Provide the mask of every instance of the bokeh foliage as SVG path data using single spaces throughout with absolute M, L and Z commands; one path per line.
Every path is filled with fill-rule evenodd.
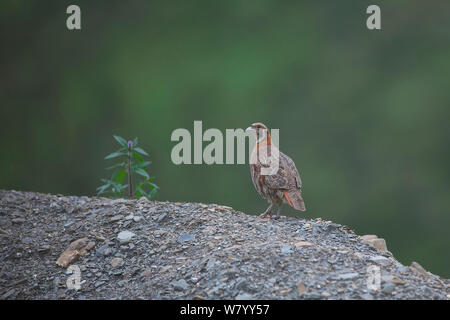
M 0 99 L 1 133 L 0 188 L 93 196 L 99 180 L 104 174 L 104 156 L 115 147 L 110 135 L 139 136 L 141 145 L 152 157 L 152 172 L 161 189 L 158 196 L 160 200 L 222 203 L 251 214 L 262 212 L 266 205 L 253 188 L 247 165 L 186 165 L 176 166 L 170 161 L 171 133 L 176 128 L 192 128 L 194 120 L 203 120 L 203 128 L 245 128 L 252 122 L 260 121 L 280 130 L 281 150 L 293 157 L 302 176 L 308 218 L 320 217 L 350 226 L 359 234 L 376 234 L 387 239 L 388 247 L 404 265 L 416 260 L 432 272 L 450 277 L 449 231 L 450 221 L 450 128 L 450 1 L 377 1 L 382 11 L 382 31 L 370 31 L 365 28 L 366 8 L 372 1 L 165 1 L 75 1 L 82 9 L 82 31 L 67 31 L 65 8 L 73 1 L 43 1 L 7 0 L 0 3 Z M 284 214 L 298 214 L 285 206 Z

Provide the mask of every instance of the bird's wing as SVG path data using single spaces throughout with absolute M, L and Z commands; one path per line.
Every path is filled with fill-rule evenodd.
M 267 186 L 271 189 L 284 190 L 284 189 L 288 190 L 289 189 L 289 185 L 288 180 L 284 174 L 286 172 L 281 169 L 279 169 L 279 170 L 276 174 L 272 175 L 268 175 L 264 176 L 264 181 Z
M 276 174 L 272 175 L 265 176 L 265 182 L 269 188 L 274 189 L 287 190 L 295 188 L 300 190 L 302 183 L 298 172 L 293 161 L 287 156 L 281 152 L 279 152 L 279 169 Z
M 301 189 L 302 185 L 302 181 L 300 177 L 300 175 L 297 169 L 293 160 L 286 156 L 284 156 L 288 159 L 287 164 L 289 166 L 289 170 L 294 178 L 295 180 L 295 186 L 297 189 Z

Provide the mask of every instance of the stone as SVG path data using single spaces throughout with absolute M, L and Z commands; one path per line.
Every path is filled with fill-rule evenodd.
M 340 274 L 334 277 L 333 278 L 333 279 L 338 280 L 348 280 L 353 279 L 359 276 L 359 274 L 357 273 L 343 273 L 345 274 Z
M 382 238 L 379 238 L 375 235 L 364 235 L 360 237 L 363 241 L 374 246 L 377 249 L 383 251 L 387 251 L 386 241 Z
M 407 266 L 400 265 L 402 266 L 398 266 L 397 269 L 400 273 L 406 273 L 410 271 L 410 268 Z
M 72 262 L 76 261 L 83 252 L 83 250 L 86 246 L 88 239 L 89 238 L 86 237 L 82 238 L 72 242 L 69 246 L 59 257 L 56 262 L 56 264 L 62 267 L 67 268 Z
M 381 291 L 386 294 L 391 294 L 393 291 L 395 287 L 395 284 L 391 282 L 387 282 L 383 287 Z
M 283 245 L 281 248 L 281 253 L 284 254 L 289 254 L 293 252 L 290 245 Z
M 282 295 L 285 295 L 291 292 L 292 290 L 290 287 L 289 289 L 284 289 L 279 291 L 281 292 L 278 292 Z
M 233 245 L 224 249 L 225 251 L 226 249 L 226 251 L 235 249 L 241 247 L 241 245 L 236 244 L 234 245 Z
M 36 250 L 40 253 L 45 253 L 50 251 L 50 246 L 46 245 L 44 245 Z
M 332 231 L 337 229 L 341 227 L 341 225 L 339 224 L 334 223 L 330 223 L 326 225 L 325 224 L 324 229 L 328 231 Z
M 128 220 L 123 223 L 123 228 L 127 228 L 131 223 L 132 222 Z
M 428 272 L 418 263 L 414 261 L 411 264 L 410 268 L 411 270 L 423 275 L 428 276 L 429 276 Z
M 394 278 L 390 281 L 393 283 L 397 285 L 404 285 L 405 283 L 406 282 L 398 278 Z
M 171 266 L 163 266 L 160 271 L 160 273 L 164 273 L 172 268 Z
M 15 289 L 11 289 L 9 290 L 0 297 L 1 301 L 2 300 L 12 297 L 15 293 L 16 291 Z
M 119 221 L 125 217 L 122 215 L 117 215 L 111 218 L 111 222 L 115 222 Z
M 392 282 L 392 281 L 394 278 L 394 276 L 390 274 L 385 274 L 381 276 L 381 281 L 387 283 Z
M 297 285 L 297 291 L 298 295 L 302 295 L 306 290 L 306 286 L 301 282 L 300 281 Z
M 382 266 L 386 266 L 392 263 L 391 262 L 388 258 L 387 258 L 383 256 L 377 255 L 379 256 L 376 256 L 369 258 L 369 260 L 377 264 Z
M 178 242 L 181 243 L 187 242 L 191 242 L 195 240 L 195 236 L 194 236 L 190 234 L 184 233 L 185 234 L 181 234 L 177 239 Z
M 96 244 L 94 241 L 90 241 L 92 242 L 89 242 L 85 248 L 85 249 L 89 251 L 90 250 L 94 248 Z
M 387 251 L 387 247 L 386 244 L 385 239 L 379 238 L 371 240 L 368 242 L 370 243 L 377 249 L 383 251 Z
M 150 202 L 145 196 L 141 196 L 141 197 L 138 201 L 138 202 L 143 203 L 149 203 Z
M 428 287 L 424 285 L 423 284 L 420 288 L 423 292 L 425 296 L 430 297 L 430 298 L 433 297 L 433 291 Z
M 113 258 L 112 260 L 111 258 L 110 265 L 115 268 L 116 267 L 124 260 L 121 258 Z
M 365 242 L 379 238 L 375 235 L 364 235 L 360 237 L 364 242 Z
M 120 244 L 126 244 L 130 242 L 131 240 L 135 235 L 133 232 L 129 231 L 123 231 L 118 234 L 117 239 L 119 240 Z
M 252 300 L 254 299 L 252 295 L 248 293 L 244 293 L 237 295 L 235 298 L 235 300 Z
M 183 279 L 179 279 L 181 280 L 173 281 L 171 283 L 174 289 L 178 291 L 187 290 L 189 287 L 188 283 Z
M 107 256 L 111 254 L 112 254 L 112 250 L 109 246 L 108 244 L 104 244 L 104 245 L 97 249 L 96 252 L 97 255 L 102 255 Z
M 239 278 L 236 283 L 235 285 L 235 289 L 239 290 L 243 290 L 247 289 L 248 285 L 248 281 L 247 280 L 243 278 Z
M 216 263 L 217 260 L 213 258 L 209 258 L 207 263 L 206 264 L 206 269 L 209 271 L 215 267 Z
M 310 242 L 306 241 L 298 241 L 300 242 L 296 242 L 295 245 L 297 247 L 310 246 L 314 245 Z
M 373 296 L 370 294 L 366 293 L 364 294 L 360 294 L 360 298 L 364 300 L 373 300 Z
M 21 224 L 25 222 L 26 220 L 22 218 L 16 218 L 11 220 L 13 224 L 14 223 L 17 224 Z
M 140 278 L 145 278 L 149 277 L 152 273 L 151 269 L 146 269 L 148 270 L 144 270 L 140 275 Z
M 157 222 L 160 223 L 164 221 L 168 216 L 167 213 L 163 213 L 157 218 Z
M 26 237 L 21 241 L 26 244 L 31 244 L 33 242 L 32 238 L 28 237 Z
M 164 230 L 157 229 L 159 230 L 155 230 L 153 233 L 155 237 L 157 237 L 164 236 L 167 232 Z

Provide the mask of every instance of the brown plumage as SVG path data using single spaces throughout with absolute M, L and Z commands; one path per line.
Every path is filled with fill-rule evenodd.
M 293 160 L 276 148 L 272 143 L 271 137 L 266 126 L 261 123 L 255 123 L 246 129 L 253 132 L 256 136 L 256 143 L 251 155 L 250 164 L 251 177 L 254 185 L 257 191 L 261 196 L 269 201 L 270 205 L 267 209 L 261 216 L 263 218 L 272 214 L 273 206 L 278 205 L 276 220 L 280 217 L 281 204 L 285 202 L 297 210 L 304 211 L 306 210 L 301 191 L 302 183 L 301 179 Z M 271 161 L 279 161 L 279 166 L 278 171 L 271 175 L 262 175 L 260 170 L 264 167 L 269 168 Z M 276 155 L 276 150 L 278 150 L 278 158 Z

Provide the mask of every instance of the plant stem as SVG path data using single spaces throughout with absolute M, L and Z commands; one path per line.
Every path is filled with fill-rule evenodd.
M 129 198 L 132 198 L 133 191 L 132 190 L 132 185 L 131 168 L 131 159 L 130 152 L 128 152 L 128 177 L 129 193 Z

